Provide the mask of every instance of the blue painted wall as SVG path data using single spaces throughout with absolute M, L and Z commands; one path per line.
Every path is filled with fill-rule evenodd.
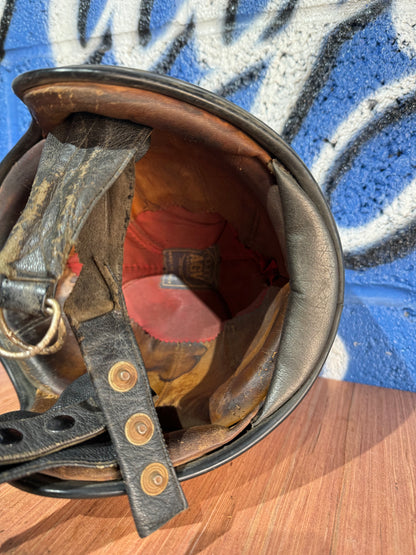
M 344 311 L 337 339 L 324 371 L 326 376 L 416 391 L 416 144 L 414 140 L 416 117 L 416 4 L 411 0 L 213 0 L 209 2 L 194 0 L 39 0 L 0 0 L 0 89 L 3 108 L 0 112 L 0 157 L 4 156 L 26 129 L 30 115 L 11 92 L 11 81 L 20 73 L 30 69 L 71 64 L 102 63 L 149 69 L 193 82 L 229 98 L 267 122 L 288 141 L 306 162 L 325 192 L 337 222 L 345 251 L 347 287 Z

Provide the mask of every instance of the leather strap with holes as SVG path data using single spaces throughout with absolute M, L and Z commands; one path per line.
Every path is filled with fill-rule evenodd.
M 167 452 L 153 402 L 142 358 L 130 326 L 121 287 L 124 237 L 128 223 L 134 186 L 134 162 L 145 154 L 149 146 L 150 129 L 135 124 L 87 114 L 77 114 L 59 126 L 48 135 L 31 194 L 26 207 L 0 254 L 0 308 L 34 314 L 45 313 L 46 300 L 51 299 L 72 248 L 76 246 L 83 268 L 74 288 L 65 305 L 65 311 L 80 345 L 88 371 L 91 375 L 124 481 L 139 534 L 145 537 L 187 507 L 186 502 Z M 43 437 L 32 434 L 32 451 L 38 451 Z M 23 347 L 11 337 L 10 352 L 22 351 Z M 62 440 L 57 440 L 56 451 L 69 443 Z M 26 346 L 27 353 L 35 352 L 33 346 Z M 6 446 L 0 444 L 0 459 Z M 30 419 L 24 424 L 30 430 Z

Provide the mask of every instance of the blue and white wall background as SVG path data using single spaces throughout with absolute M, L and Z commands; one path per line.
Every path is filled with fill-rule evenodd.
M 225 96 L 265 121 L 288 141 L 308 165 L 324 191 L 336 219 L 345 252 L 347 285 L 344 311 L 338 336 L 323 373 L 330 377 L 416 391 L 416 75 L 416 2 L 409 0 L 0 0 L 0 81 L 1 85 L 0 156 L 4 156 L 26 129 L 30 116 L 11 91 L 11 81 L 20 73 L 31 69 L 72 64 L 100 63 L 147 69 L 184 79 Z

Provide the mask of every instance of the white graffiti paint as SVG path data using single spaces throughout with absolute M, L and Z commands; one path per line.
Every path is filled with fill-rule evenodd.
M 305 0 L 300 2 L 289 26 L 270 41 L 266 55 L 270 57 L 267 73 L 252 108 L 253 113 L 279 133 L 281 132 L 298 99 L 316 61 L 325 39 L 340 23 L 360 12 L 369 3 L 361 2 L 330 2 L 323 4 L 321 0 Z
M 322 148 L 318 158 L 313 165 L 311 171 L 317 181 L 325 188 L 326 180 L 337 159 L 344 150 L 365 127 L 397 104 L 397 99 L 402 99 L 415 91 L 416 75 L 412 74 L 402 79 L 389 84 L 379 89 L 361 102 L 357 107 L 341 124 L 329 140 Z M 338 227 L 344 251 L 348 253 L 356 253 L 394 235 L 399 231 L 409 226 L 416 219 L 416 180 L 410 183 L 394 200 L 390 205 L 385 208 L 371 221 L 364 225 L 351 228 Z
M 141 69 L 151 69 L 166 51 L 175 38 L 186 26 L 190 19 L 190 11 L 187 3 L 182 4 L 164 33 L 146 47 L 139 44 L 137 30 L 141 5 L 140 1 L 130 1 L 108 0 L 94 29 L 90 34 L 90 38 L 85 46 L 80 45 L 78 33 L 78 0 L 68 0 L 64 3 L 59 0 L 51 0 L 49 7 L 49 36 L 54 58 L 57 66 L 86 63 L 100 45 L 105 31 L 110 28 L 112 33 L 113 47 L 113 52 L 119 65 Z
M 152 41 L 147 46 L 143 46 L 138 42 L 137 28 L 139 19 L 140 7 L 140 2 L 125 2 L 122 4 L 116 1 L 113 3 L 118 4 L 118 8 L 114 10 L 113 29 L 113 51 L 118 64 L 141 69 L 151 69 L 163 55 L 179 33 L 185 29 L 190 20 L 190 13 L 188 2 L 181 4 L 174 18 L 158 38 Z
M 402 50 L 407 52 L 412 58 L 416 53 L 416 3 L 412 0 L 393 0 L 392 5 L 392 19 L 396 32 L 399 45 Z
M 347 372 L 349 364 L 349 355 L 346 347 L 343 341 L 338 334 L 334 342 L 323 369 L 321 373 L 321 376 L 332 379 L 343 380 Z
M 348 228 L 338 227 L 343 247 L 345 253 L 356 253 L 391 237 L 395 235 L 400 231 L 408 227 L 416 218 L 416 179 L 414 179 L 401 194 L 400 194 L 382 211 L 380 215 L 365 225 L 357 226 L 353 228 Z
M 102 37 L 108 28 L 114 9 L 114 1 L 107 2 L 100 18 L 95 27 L 87 44 L 83 47 L 79 41 L 78 24 L 78 0 L 67 0 L 63 2 L 59 0 L 50 0 L 49 9 L 49 38 L 56 66 L 81 64 L 85 63 L 100 45 L 102 41 Z
M 206 3 L 195 0 L 187 0 L 181 3 L 175 15 L 160 35 L 145 46 L 139 43 L 137 31 L 141 2 L 133 1 L 108 0 L 88 43 L 83 47 L 79 42 L 77 24 L 78 0 L 51 0 L 49 11 L 50 42 L 57 65 L 81 64 L 86 62 L 98 46 L 106 29 L 111 28 L 113 43 L 112 51 L 119 65 L 150 70 L 164 54 L 177 36 L 191 20 L 195 23 L 193 45 L 197 63 L 205 70 L 205 75 L 197 84 L 209 90 L 219 90 L 232 79 L 263 60 L 267 67 L 266 74 L 261 84 L 252 112 L 278 132 L 281 131 L 301 92 L 327 36 L 337 25 L 368 8 L 373 3 L 366 0 L 328 1 L 324 4 L 319 0 L 300 0 L 289 23 L 283 30 L 266 39 L 261 37 L 272 21 L 279 9 L 285 4 L 284 0 L 270 0 L 266 9 L 253 18 L 237 39 L 228 44 L 223 41 L 223 21 L 228 2 L 224 0 L 216 0 Z
M 368 96 L 348 115 L 347 119 L 343 120 L 338 128 L 321 149 L 318 159 L 314 163 L 312 167 L 312 172 L 316 180 L 321 183 L 324 190 L 327 177 L 337 158 L 362 130 L 365 127 L 382 114 L 386 112 L 397 103 L 397 99 L 404 98 L 409 94 L 414 92 L 416 87 L 416 75 L 412 74 L 382 87 Z
M 6 4 L 6 1 L 8 0 L 0 0 L 0 12 L 1 16 L 0 17 L 2 17 L 2 15 L 3 15 Z

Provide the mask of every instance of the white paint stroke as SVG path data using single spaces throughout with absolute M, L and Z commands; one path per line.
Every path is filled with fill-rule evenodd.
M 335 1 L 322 4 L 321 0 L 299 0 L 297 5 L 287 25 L 279 32 L 266 39 L 262 39 L 263 34 L 273 21 L 276 14 L 282 6 L 282 1 L 269 2 L 267 9 L 257 15 L 235 41 L 226 46 L 222 41 L 222 22 L 220 18 L 213 19 L 213 26 L 208 32 L 201 24 L 203 19 L 196 10 L 196 50 L 199 63 L 209 69 L 207 75 L 200 81 L 199 85 L 210 90 L 220 90 L 224 85 L 262 61 L 267 68 L 251 111 L 276 131 L 281 132 L 300 95 L 318 57 L 326 37 L 343 21 L 360 12 L 371 4 L 362 1 L 346 2 L 341 5 Z M 223 11 L 225 3 L 217 0 L 216 9 L 220 14 L 220 3 Z
M 397 36 L 399 47 L 404 51 L 412 58 L 413 58 L 416 53 L 416 4 L 414 0 L 393 0 L 391 8 L 391 16 Z
M 343 380 L 348 370 L 349 362 L 349 355 L 346 347 L 343 341 L 339 335 L 337 335 L 322 371 L 321 376 L 332 379 Z
M 151 41 L 145 46 L 141 45 L 138 39 L 138 26 L 141 2 L 135 1 L 116 2 L 118 8 L 114 11 L 112 33 L 113 31 L 113 51 L 118 64 L 129 67 L 144 69 L 149 70 L 156 64 L 167 50 L 174 40 L 186 27 L 190 20 L 190 15 L 189 2 L 183 2 L 176 12 L 174 17 L 167 25 L 157 38 Z
M 365 2 L 331 3 L 324 5 L 320 0 L 304 0 L 299 2 L 296 10 L 292 17 L 288 26 L 269 41 L 267 54 L 270 58 L 266 74 L 251 111 L 259 118 L 264 121 L 276 131 L 281 133 L 287 120 L 292 112 L 317 60 L 325 39 L 339 24 L 362 10 L 365 6 Z M 248 47 L 255 52 L 258 48 L 251 45 Z
M 0 19 L 1 19 L 4 13 L 5 5 L 6 7 L 6 1 L 8 0 L 0 0 Z
M 382 87 L 362 101 L 352 113 L 340 124 L 338 128 L 321 150 L 318 158 L 312 167 L 311 171 L 318 183 L 322 184 L 325 191 L 325 182 L 335 163 L 345 149 L 362 131 L 368 124 L 397 105 L 397 99 L 404 98 L 415 91 L 416 85 L 416 76 L 412 74 Z M 405 228 L 416 219 L 416 180 L 410 183 L 388 206 L 383 208 L 375 218 L 366 224 L 352 228 L 339 227 L 339 232 L 345 253 L 356 253 L 394 235 L 399 231 Z
M 366 248 L 370 247 L 396 235 L 400 231 L 404 229 L 416 220 L 416 178 L 406 188 L 406 189 L 393 200 L 390 205 L 383 209 L 382 213 L 371 221 L 366 224 L 352 228 L 338 227 L 339 232 L 344 252 L 349 253 L 356 253 Z
M 50 0 L 49 4 L 48 23 L 50 44 L 56 66 L 60 66 L 85 63 L 101 44 L 102 38 L 109 26 L 112 14 L 117 3 L 117 0 L 108 0 L 96 25 L 85 47 L 80 44 L 78 30 L 78 12 L 79 4 L 78 0 Z
M 80 44 L 78 34 L 78 0 L 51 0 L 49 8 L 49 36 L 56 65 L 80 64 L 85 63 L 101 43 L 101 38 L 110 25 L 112 34 L 112 51 L 118 64 L 123 66 L 150 70 L 161 59 L 180 32 L 184 30 L 190 21 L 194 20 L 193 50 L 196 62 L 204 71 L 204 75 L 196 84 L 211 90 L 218 90 L 251 67 L 263 62 L 267 68 L 258 93 L 252 112 L 277 131 L 281 131 L 301 92 L 319 55 L 323 43 L 330 32 L 343 21 L 371 6 L 369 0 L 350 0 L 341 4 L 336 0 L 331 0 L 323 4 L 321 0 L 300 0 L 286 26 L 278 32 L 266 39 L 261 38 L 284 4 L 284 0 L 271 0 L 257 15 L 250 19 L 246 27 L 239 27 L 240 35 L 228 45 L 223 40 L 223 26 L 228 0 L 213 0 L 209 3 L 198 0 L 187 0 L 181 3 L 173 17 L 147 45 L 140 44 L 137 31 L 141 2 L 136 0 L 108 0 L 85 48 Z
M 311 171 L 317 181 L 325 191 L 325 182 L 334 164 L 338 157 L 342 153 L 349 143 L 353 141 L 371 121 L 377 118 L 381 115 L 397 105 L 397 99 L 403 98 L 407 95 L 415 92 L 416 86 L 416 74 L 411 74 L 401 79 L 388 84 L 381 87 L 364 99 L 341 123 L 334 133 L 323 146 L 320 151 L 319 156 L 312 166 Z

